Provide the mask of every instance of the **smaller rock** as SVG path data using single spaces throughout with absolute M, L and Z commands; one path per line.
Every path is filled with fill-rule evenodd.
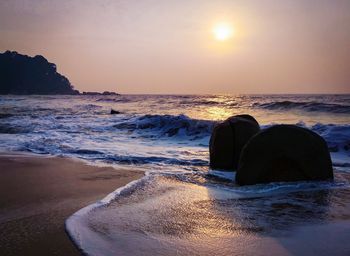
M 242 149 L 251 137 L 258 133 L 260 129 L 258 122 L 252 116 L 248 115 L 237 115 L 231 117 L 220 123 L 215 126 L 213 130 L 211 135 L 209 148 L 210 154 L 210 167 L 212 168 L 233 171 L 237 169 L 238 163 Z

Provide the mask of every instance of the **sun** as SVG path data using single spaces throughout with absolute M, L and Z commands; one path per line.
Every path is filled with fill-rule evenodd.
M 231 38 L 232 37 L 234 32 L 233 27 L 226 23 L 217 23 L 213 28 L 213 34 L 216 40 L 221 41 L 225 41 Z

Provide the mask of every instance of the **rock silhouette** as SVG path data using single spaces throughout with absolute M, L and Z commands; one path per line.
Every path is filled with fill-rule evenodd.
M 118 114 L 121 114 L 121 112 L 113 109 L 111 109 L 110 114 L 114 115 Z
M 44 57 L 39 55 L 32 57 L 20 54 L 14 51 L 7 51 L 0 54 L 0 94 L 18 94 L 22 95 L 31 94 L 48 94 L 46 95 L 55 94 L 79 94 L 79 91 L 75 90 L 67 78 L 57 72 L 56 65 L 47 61 Z
M 251 137 L 257 133 L 260 129 L 258 122 L 250 115 L 236 115 L 238 116 L 233 116 L 215 126 L 211 135 L 209 148 L 210 154 L 210 167 L 213 168 L 225 170 L 233 170 L 237 169 L 239 159 L 241 151 L 244 146 Z
M 242 151 L 236 176 L 236 182 L 241 185 L 251 185 L 260 183 L 279 182 L 288 182 L 306 180 L 322 180 L 333 179 L 332 163 L 326 142 L 321 136 L 307 129 L 292 125 L 277 125 L 260 132 L 250 139 Z

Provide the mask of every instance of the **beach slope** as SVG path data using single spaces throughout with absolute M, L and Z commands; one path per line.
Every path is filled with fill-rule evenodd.
M 132 168 L 124 169 L 116 169 L 109 167 L 99 167 L 88 165 L 83 162 L 66 158 L 44 157 L 20 154 L 0 154 L 0 247 L 1 255 L 79 255 L 78 251 L 65 233 L 64 223 L 67 218 L 78 210 L 104 197 L 115 189 L 143 176 L 143 172 Z

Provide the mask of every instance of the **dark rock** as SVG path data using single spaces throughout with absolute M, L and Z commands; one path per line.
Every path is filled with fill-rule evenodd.
M 105 91 L 101 94 L 104 95 L 121 95 L 115 92 L 107 91 Z
M 73 89 L 73 87 L 67 78 L 57 72 L 56 65 L 47 61 L 44 57 L 39 55 L 32 57 L 25 55 L 19 54 L 16 52 L 7 51 L 4 53 L 0 53 L 0 94 L 17 94 L 21 95 L 34 94 L 48 95 L 57 94 L 67 94 L 72 95 L 79 94 L 79 91 Z
M 101 95 L 101 93 L 97 92 L 85 92 L 85 91 L 81 94 L 86 95 L 91 95 L 92 96 L 97 95 Z
M 121 112 L 113 109 L 112 108 L 110 114 L 121 114 Z
M 257 133 L 260 129 L 258 122 L 250 115 L 236 115 L 238 116 L 233 116 L 215 126 L 211 135 L 209 148 L 210 154 L 210 167 L 213 168 L 227 170 L 233 170 L 237 169 L 239 159 L 241 151 L 244 146 L 251 137 Z
M 261 183 L 278 182 L 288 182 L 306 180 L 322 180 L 333 179 L 332 163 L 326 142 L 321 136 L 307 129 L 292 125 L 277 125 L 260 132 L 250 139 L 242 151 L 236 176 L 236 182 L 241 185 L 249 185 Z
M 103 93 L 97 92 L 83 92 L 82 95 L 89 95 L 93 96 L 98 95 L 103 95 L 105 96 L 112 95 L 116 96 L 121 94 L 119 94 L 114 92 L 104 91 Z

